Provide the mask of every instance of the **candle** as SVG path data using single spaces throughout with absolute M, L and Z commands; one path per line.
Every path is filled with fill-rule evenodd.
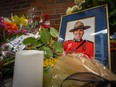
M 43 80 L 43 63 L 44 53 L 43 51 L 31 50 L 24 50 L 16 52 L 15 59 L 14 71 L 13 80 L 13 87 L 42 87 L 43 85 L 42 86 Z

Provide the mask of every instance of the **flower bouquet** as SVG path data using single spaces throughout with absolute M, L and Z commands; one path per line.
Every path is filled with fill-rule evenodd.
M 4 74 L 4 73 L 8 72 L 8 73 L 7 75 L 5 74 L 6 77 L 8 75 L 9 77 L 9 73 L 12 72 L 13 67 L 12 67 L 13 65 L 11 63 L 15 60 L 11 60 L 14 59 L 14 52 L 10 51 L 13 50 L 8 47 L 10 46 L 7 46 L 7 42 L 8 44 L 9 42 L 23 34 L 26 34 L 27 32 L 27 30 L 22 28 L 26 25 L 23 25 L 23 24 L 27 23 L 26 20 L 27 19 L 23 16 L 20 18 L 17 16 L 13 16 L 11 20 L 7 18 L 3 17 L 0 17 L 0 46 L 1 44 L 0 51 L 0 60 L 1 60 L 0 62 L 2 66 L 0 69 L 0 70 L 3 76 Z M 22 26 L 23 27 L 19 27 L 21 26 L 15 23 L 16 21 L 15 17 L 18 17 L 19 19 L 17 19 L 21 21 L 17 23 L 22 24 Z M 9 67 L 11 68 L 5 68 L 6 66 Z M 9 65 L 10 63 L 12 65 Z
M 59 33 L 56 29 L 50 26 L 50 22 L 47 14 L 43 14 L 43 15 L 39 17 L 36 17 L 29 19 L 24 16 L 20 17 L 16 16 L 18 15 L 13 16 L 13 14 L 10 19 L 2 17 L 0 19 L 0 41 L 1 46 L 0 51 L 1 53 L 0 58 L 1 62 L 0 67 L 1 68 L 0 71 L 1 71 L 0 75 L 2 75 L 2 78 L 8 78 L 10 75 L 12 78 L 13 73 L 14 65 L 15 54 L 17 51 L 26 49 L 27 50 L 37 50 L 44 51 L 44 66 L 43 64 L 44 72 L 43 86 L 46 87 L 59 87 L 63 85 L 63 86 L 68 87 L 77 87 L 77 85 L 83 87 L 87 87 L 88 82 L 78 82 L 66 81 L 66 80 L 75 79 L 77 80 L 78 77 L 75 78 L 72 77 L 74 73 L 85 73 L 83 72 L 95 74 L 94 77 L 95 75 L 102 77 L 99 79 L 97 78 L 97 81 L 101 81 L 101 80 L 105 81 L 116 80 L 115 75 L 110 72 L 107 68 L 98 61 L 94 60 L 90 60 L 86 55 L 80 53 L 78 54 L 71 54 L 67 55 L 63 54 L 63 45 L 58 41 L 58 37 Z M 77 0 L 75 0 L 75 3 L 79 6 L 74 7 L 73 12 L 71 10 L 71 13 L 81 9 L 81 4 L 84 4 L 85 2 L 84 0 L 80 0 L 80 2 L 77 2 Z M 88 74 L 86 79 L 88 79 L 90 81 Z M 95 79 L 96 78 L 92 79 L 91 80 L 91 81 Z M 80 78 L 78 79 L 79 81 L 80 79 Z M 65 81 L 67 82 L 65 83 L 64 83 Z
M 1 33 L 0 31 L 1 39 L 1 56 L 0 54 L 2 62 L 1 63 L 3 62 L 1 69 L 1 73 L 3 78 L 8 78 L 10 75 L 12 78 L 14 66 L 15 53 L 18 51 L 26 49 L 27 50 L 40 50 L 44 51 L 44 63 L 43 68 L 44 66 L 44 72 L 48 72 L 51 69 L 58 59 L 59 55 L 61 55 L 63 51 L 63 45 L 58 41 L 58 37 L 59 33 L 58 30 L 50 26 L 50 21 L 48 20 L 48 16 L 47 14 L 43 14 L 41 17 L 37 17 L 32 19 L 31 20 L 26 18 L 25 16 L 19 17 L 17 15 L 13 16 L 11 16 L 11 19 L 1 17 Z

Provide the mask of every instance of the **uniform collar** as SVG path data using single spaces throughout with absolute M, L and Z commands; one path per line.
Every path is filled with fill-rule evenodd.
M 75 42 L 80 42 L 84 40 L 82 39 L 78 40 L 74 39 L 72 40 Z

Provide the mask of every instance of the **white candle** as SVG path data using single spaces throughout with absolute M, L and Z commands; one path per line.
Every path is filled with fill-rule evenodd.
M 15 60 L 14 70 L 13 83 L 13 87 L 42 87 L 43 85 L 42 86 L 43 80 L 43 63 L 44 53 L 43 51 L 31 50 L 22 50 L 24 51 L 19 51 L 16 53 Z

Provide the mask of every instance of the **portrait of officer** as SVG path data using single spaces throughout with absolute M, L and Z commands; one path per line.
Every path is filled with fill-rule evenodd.
M 85 26 L 83 22 L 79 21 L 77 21 L 74 26 L 74 28 L 69 30 L 69 32 L 73 33 L 74 38 L 71 40 L 66 40 L 64 43 L 64 51 L 66 54 L 75 53 L 82 53 L 86 55 L 91 59 L 94 59 L 94 43 L 92 41 L 86 40 L 83 39 L 84 31 L 85 30 L 90 28 L 90 26 Z

